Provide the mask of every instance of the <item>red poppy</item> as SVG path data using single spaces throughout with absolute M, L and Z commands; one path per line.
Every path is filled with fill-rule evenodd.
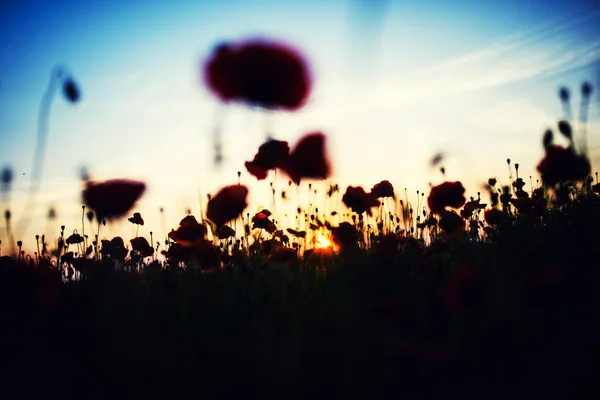
M 207 232 L 207 228 L 205 224 L 198 223 L 195 217 L 191 215 L 188 215 L 181 220 L 179 226 L 176 231 L 169 232 L 168 237 L 181 245 L 189 247 L 200 240 L 204 239 Z
M 128 221 L 132 223 L 132 224 L 141 225 L 143 226 L 144 225 L 144 221 L 140 213 L 138 212 L 137 212 L 133 214 L 133 217 L 128 218 Z
M 508 219 L 508 215 L 504 212 L 498 209 L 494 208 L 485 211 L 484 216 L 486 222 L 491 225 L 499 225 L 503 223 Z
M 370 216 L 372 215 L 371 208 L 381 205 L 378 199 L 371 193 L 366 193 L 362 187 L 357 187 L 349 186 L 346 191 L 342 198 L 342 202 L 348 207 L 358 214 L 365 212 Z
M 223 188 L 213 197 L 208 201 L 206 216 L 219 227 L 229 221 L 238 217 L 248 205 L 246 200 L 248 193 L 247 187 L 240 185 L 232 185 Z
M 263 229 L 272 234 L 276 231 L 276 227 L 274 223 L 268 218 L 267 214 L 263 213 L 264 212 L 259 212 L 252 217 L 252 222 L 253 224 L 252 229 Z
M 538 163 L 537 168 L 543 178 L 544 182 L 552 186 L 559 182 L 574 181 L 580 181 L 586 179 L 589 175 L 591 171 L 591 166 L 588 158 L 584 155 L 578 155 L 572 147 L 565 148 L 557 145 L 551 145 L 546 148 L 545 157 Z
M 211 241 L 201 241 L 195 245 L 192 249 L 194 257 L 195 262 L 201 269 L 213 271 L 221 267 L 221 253 L 219 249 L 212 245 Z
M 440 214 L 444 211 L 446 207 L 459 208 L 465 204 L 466 200 L 464 195 L 465 189 L 460 181 L 454 182 L 445 182 L 432 188 L 428 198 L 428 205 L 432 213 Z
M 253 161 L 247 161 L 245 165 L 249 173 L 255 176 L 259 180 L 266 179 L 269 170 L 284 167 L 289 155 L 289 146 L 287 142 L 275 140 L 271 139 L 259 147 L 258 153 L 254 157 Z
M 303 136 L 295 146 L 290 155 L 286 160 L 282 168 L 296 184 L 299 184 L 302 178 L 323 179 L 327 179 L 331 173 L 331 169 L 326 150 L 325 135 L 320 132 L 315 132 Z
M 88 183 L 86 188 L 83 192 L 83 200 L 85 204 L 95 211 L 99 220 L 103 218 L 118 218 L 124 215 L 130 210 L 146 189 L 146 185 L 142 182 L 120 179 L 116 179 L 98 183 Z
M 303 106 L 307 100 L 311 87 L 311 80 L 307 64 L 303 58 L 297 51 L 286 45 L 279 43 L 260 40 L 250 40 L 240 43 L 227 43 L 217 46 L 207 61 L 204 66 L 204 78 L 208 87 L 223 101 L 239 101 L 269 109 L 281 109 L 294 110 Z
M 375 197 L 380 198 L 390 197 L 394 197 L 394 190 L 392 185 L 389 181 L 385 180 L 384 180 L 374 186 L 371 190 L 371 192 Z

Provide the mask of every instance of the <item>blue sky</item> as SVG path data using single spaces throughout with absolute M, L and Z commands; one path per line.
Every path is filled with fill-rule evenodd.
M 535 165 L 542 155 L 541 134 L 563 115 L 555 93 L 561 84 L 571 87 L 577 110 L 580 83 L 585 79 L 600 87 L 600 3 L 596 1 L 480 1 L 475 8 L 472 1 L 327 0 L 281 1 L 50 1 L 5 1 L 0 2 L 0 166 L 12 165 L 16 178 L 11 207 L 17 218 L 26 211 L 19 209 L 31 170 L 39 105 L 54 65 L 66 65 L 82 88 L 83 100 L 74 106 L 57 97 L 53 105 L 40 204 L 30 235 L 47 230 L 43 216 L 51 205 L 58 209 L 60 223 L 77 230 L 80 207 L 79 167 L 86 166 L 94 179 L 125 177 L 147 181 L 149 189 L 138 208 L 151 225 L 159 223 L 158 207 L 165 207 L 168 227 L 175 226 L 188 208 L 199 215 L 198 192 L 205 194 L 237 181 L 236 171 L 243 171 L 242 181 L 251 187 L 251 212 L 260 205 L 269 206 L 269 181 L 257 184 L 243 169 L 243 161 L 251 159 L 269 129 L 276 138 L 294 142 L 304 133 L 320 129 L 328 135 L 334 174 L 332 182 L 370 187 L 382 179 L 389 179 L 399 192 L 427 191 L 428 183 L 440 183 L 444 177 L 427 166 L 431 157 L 440 150 L 446 154 L 447 179 L 461 179 L 472 196 L 491 175 L 508 184 L 506 157 L 520 163 L 524 176 L 535 175 Z M 240 106 L 228 107 L 223 119 L 215 118 L 223 107 L 201 84 L 200 63 L 218 41 L 239 39 L 250 36 L 261 36 L 293 43 L 307 56 L 316 79 L 308 104 L 297 113 L 269 113 Z M 599 102 L 590 109 L 589 141 L 596 170 L 600 155 Z M 223 128 L 226 161 L 219 170 L 213 169 L 211 135 L 217 123 Z M 127 223 L 113 225 L 114 233 L 129 233 Z M 287 187 L 287 180 L 281 179 L 275 187 Z

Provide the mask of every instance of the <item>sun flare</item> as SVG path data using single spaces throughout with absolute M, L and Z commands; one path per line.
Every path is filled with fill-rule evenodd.
M 332 249 L 333 247 L 333 243 L 329 236 L 321 230 L 317 230 L 316 232 L 315 230 L 314 244 L 314 248 L 319 249 Z

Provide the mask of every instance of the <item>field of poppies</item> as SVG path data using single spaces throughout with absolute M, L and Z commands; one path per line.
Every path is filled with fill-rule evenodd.
M 164 237 L 106 238 L 101 228 L 122 217 L 138 227 L 145 223 L 134 204 L 145 192 L 145 183 L 122 179 L 96 182 L 86 178 L 80 228 L 69 232 L 63 226 L 57 237 L 14 238 L 9 209 L 5 213 L 7 235 L 0 243 L 0 363 L 3 391 L 19 390 L 20 396 L 60 393 L 84 397 L 206 395 L 310 394 L 317 397 L 368 394 L 373 397 L 428 396 L 452 393 L 470 397 L 523 396 L 581 398 L 598 393 L 600 347 L 598 241 L 600 221 L 600 184 L 588 160 L 585 136 L 572 130 L 568 89 L 558 93 L 566 111 L 555 132 L 569 141 L 569 147 L 557 145 L 550 129 L 541 138 L 546 154 L 536 167 L 541 179 L 525 181 L 519 174 L 519 165 L 507 160 L 509 176 L 489 177 L 487 193 L 466 194 L 461 181 L 446 181 L 417 196 L 399 192 L 385 179 L 368 189 L 331 184 L 326 135 L 317 131 L 301 137 L 295 145 L 269 138 L 243 167 L 259 181 L 276 173 L 289 178 L 289 190 L 273 193 L 273 204 L 298 200 L 298 187 L 312 195 L 309 205 L 299 203 L 291 224 L 282 224 L 275 208 L 247 213 L 248 187 L 235 182 L 209 197 L 202 216 L 187 215 Z M 202 68 L 207 85 L 223 102 L 237 101 L 290 112 L 302 106 L 310 91 L 310 74 L 300 54 L 278 43 L 251 41 L 218 46 Z M 62 86 L 68 101 L 78 101 L 78 88 L 70 78 Z M 3 192 L 10 191 L 11 171 L 2 173 Z M 586 82 L 582 87 L 583 99 L 589 99 L 593 87 Z M 222 160 L 219 137 L 215 139 L 215 162 Z M 35 243 L 36 252 L 27 253 L 22 241 Z M 328 190 L 317 192 L 312 185 L 323 180 Z M 437 157 L 431 162 L 443 171 L 443 157 Z M 340 198 L 344 207 L 333 208 Z

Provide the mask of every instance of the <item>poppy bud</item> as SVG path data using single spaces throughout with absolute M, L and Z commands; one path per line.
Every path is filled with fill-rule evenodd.
M 64 81 L 63 88 L 63 93 L 65 97 L 68 101 L 72 103 L 76 103 L 80 98 L 81 96 L 80 91 L 76 84 L 72 79 L 69 78 Z
M 543 145 L 546 150 L 550 145 L 552 145 L 553 139 L 553 132 L 550 130 L 546 130 L 543 137 Z
M 3 187 L 7 187 L 12 183 L 13 177 L 13 172 L 11 168 L 9 167 L 5 167 L 2 171 L 0 178 Z
M 589 82 L 583 82 L 581 90 L 582 90 L 582 94 L 584 97 L 588 97 L 591 95 L 593 87 L 592 86 Z
M 560 120 L 558 124 L 559 131 L 567 138 L 572 141 L 572 130 L 571 126 L 567 121 L 563 120 Z
M 565 87 L 561 87 L 559 90 L 559 97 L 562 102 L 565 102 L 569 101 L 570 94 L 568 89 Z

